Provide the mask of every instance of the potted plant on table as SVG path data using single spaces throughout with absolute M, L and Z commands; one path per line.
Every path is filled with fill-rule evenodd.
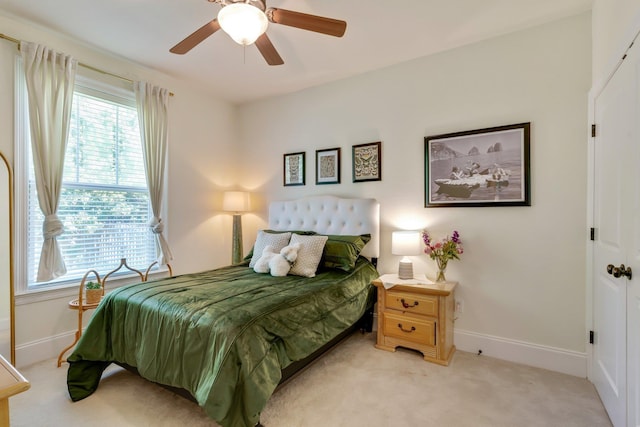
M 101 284 L 98 282 L 90 281 L 85 284 L 86 304 L 96 304 L 100 302 L 103 293 Z

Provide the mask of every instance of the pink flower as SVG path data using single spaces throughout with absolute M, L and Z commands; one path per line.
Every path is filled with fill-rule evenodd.
M 430 258 L 436 260 L 440 263 L 443 264 L 452 259 L 459 259 L 459 255 L 463 254 L 464 251 L 458 230 L 453 232 L 452 236 L 448 236 L 440 241 L 433 243 L 431 237 L 425 229 L 422 233 L 423 241 L 425 245 L 424 253 L 430 256 Z

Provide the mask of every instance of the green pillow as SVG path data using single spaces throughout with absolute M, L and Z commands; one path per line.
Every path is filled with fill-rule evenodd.
M 364 247 L 371 239 L 371 234 L 365 234 L 361 235 L 329 235 L 325 247 L 322 259 L 320 265 L 325 268 L 332 269 L 340 269 L 349 272 L 353 270 L 360 253 Z
M 265 230 L 261 230 L 266 233 L 279 234 L 289 232 L 302 235 L 312 235 L 316 234 L 315 232 L 311 231 L 300 231 L 280 230 L 282 231 L 274 230 L 267 229 Z M 244 261 L 248 261 L 252 260 L 255 243 L 254 244 L 249 253 L 244 257 Z

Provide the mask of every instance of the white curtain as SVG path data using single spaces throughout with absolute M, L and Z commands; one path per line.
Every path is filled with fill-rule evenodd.
M 63 233 L 65 227 L 57 215 L 63 173 L 64 161 L 71 110 L 77 61 L 70 56 L 55 52 L 42 45 L 21 41 L 20 50 L 23 61 L 28 93 L 29 115 L 31 135 L 31 141 L 39 206 L 45 217 L 43 225 L 43 241 L 37 278 L 37 282 L 48 281 L 66 274 L 66 267 L 56 237 Z
M 164 184 L 164 179 L 167 150 L 167 120 L 168 90 L 143 82 L 135 82 L 134 87 L 136 97 L 141 136 L 145 166 L 145 170 L 153 216 L 149 224 L 156 237 L 158 261 L 161 264 L 165 264 L 173 259 L 168 243 L 163 235 L 164 225 L 160 216 Z

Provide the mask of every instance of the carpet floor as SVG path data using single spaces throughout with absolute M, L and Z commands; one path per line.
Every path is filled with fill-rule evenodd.
M 588 427 L 612 426 L 592 384 L 584 379 L 465 352 L 457 352 L 448 368 L 424 361 L 419 353 L 401 348 L 395 353 L 374 349 L 375 335 L 357 333 L 277 390 L 262 413 L 261 420 L 265 427 L 404 427 L 414 426 L 465 427 L 537 426 Z M 49 360 L 20 370 L 31 383 L 31 389 L 10 399 L 11 425 L 15 427 L 78 426 L 98 427 L 127 426 L 216 426 L 196 404 L 115 366 L 108 367 L 96 393 L 83 401 L 72 403 L 66 391 L 66 365 L 57 369 L 55 360 Z

